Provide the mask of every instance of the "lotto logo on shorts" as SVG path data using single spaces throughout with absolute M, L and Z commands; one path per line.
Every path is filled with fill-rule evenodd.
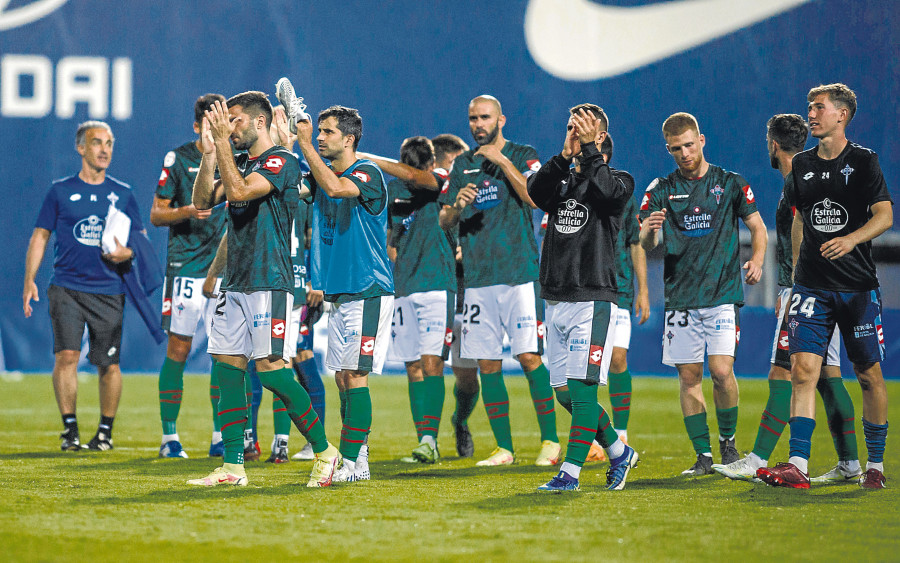
M 444 340 L 445 345 L 448 346 L 452 345 L 453 339 L 453 337 L 452 328 L 447 327 L 446 330 Z
M 595 345 L 591 345 L 589 355 L 589 363 L 591 364 L 600 366 L 602 364 L 603 352 L 603 347 Z
M 301 324 L 300 327 L 300 334 L 301 336 L 305 336 L 309 335 L 309 327 L 305 324 Z
M 271 323 L 271 328 L 272 338 L 280 339 L 284 339 L 285 335 L 285 321 L 280 319 L 273 319 Z
M 778 349 L 783 350 L 789 350 L 789 343 L 788 332 L 785 330 L 781 330 L 779 336 L 778 345 Z
M 736 343 L 738 343 L 740 342 L 741 332 L 739 327 L 737 327 L 736 330 L 735 335 L 736 339 Z
M 876 324 L 876 332 L 878 339 L 879 344 L 883 345 L 884 343 L 883 330 L 882 325 L 878 324 L 877 326 Z
M 361 338 L 360 355 L 373 356 L 374 354 L 375 342 L 375 338 L 371 337 L 363 336 Z
M 539 338 L 544 338 L 545 334 L 545 330 L 544 323 L 541 321 L 537 321 L 537 333 Z
M 170 298 L 166 298 L 163 300 L 162 311 L 162 315 L 166 316 L 170 316 L 171 314 L 171 306 L 172 306 Z

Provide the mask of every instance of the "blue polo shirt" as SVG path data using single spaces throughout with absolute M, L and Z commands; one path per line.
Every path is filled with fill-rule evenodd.
M 102 260 L 101 237 L 110 203 L 114 201 L 116 208 L 130 216 L 132 233 L 143 230 L 137 203 L 129 186 L 109 176 L 99 185 L 87 184 L 76 175 L 54 182 L 45 198 L 34 227 L 46 229 L 56 234 L 55 244 L 54 270 L 50 284 L 88 293 L 112 295 L 124 293 L 123 282 L 114 265 Z

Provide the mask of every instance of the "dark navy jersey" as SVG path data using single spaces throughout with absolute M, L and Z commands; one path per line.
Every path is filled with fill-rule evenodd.
M 797 154 L 793 159 L 793 186 L 786 185 L 785 198 L 801 217 L 803 224 L 803 240 L 794 279 L 795 283 L 811 288 L 846 292 L 871 290 L 878 287 L 875 264 L 871 252 L 871 241 L 856 246 L 850 253 L 835 260 L 822 257 L 820 246 L 833 238 L 845 236 L 861 228 L 872 216 L 870 206 L 879 202 L 891 200 L 876 154 L 871 150 L 849 142 L 840 155 L 830 161 L 818 157 L 818 146 Z

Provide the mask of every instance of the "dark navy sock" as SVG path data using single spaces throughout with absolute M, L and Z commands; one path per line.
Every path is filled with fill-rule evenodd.
M 811 444 L 811 438 L 816 424 L 814 419 L 802 417 L 793 417 L 789 419 L 790 433 L 789 448 L 791 457 L 800 457 L 808 460 L 810 456 Z
M 888 427 L 887 421 L 884 425 L 874 424 L 862 419 L 866 445 L 868 452 L 868 461 L 871 463 L 883 463 L 884 452 Z

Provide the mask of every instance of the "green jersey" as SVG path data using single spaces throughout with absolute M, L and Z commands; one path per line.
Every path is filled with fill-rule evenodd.
M 468 184 L 475 184 L 477 191 L 476 200 L 461 211 L 459 226 L 459 238 L 462 251 L 466 288 L 474 288 L 501 284 L 516 285 L 539 280 L 538 255 L 532 219 L 532 208 L 521 200 L 500 168 L 482 156 L 475 156 L 476 148 L 459 155 L 437 201 L 444 205 L 452 206 L 459 191 Z M 534 147 L 507 142 L 501 151 L 526 178 L 540 168 L 540 162 Z
M 167 275 L 200 278 L 204 278 L 214 258 L 225 227 L 226 215 L 224 208 L 220 207 L 212 210 L 209 218 L 202 220 L 191 218 L 169 226 L 167 257 Z M 194 142 L 189 142 L 166 154 L 155 195 L 160 199 L 171 201 L 170 206 L 176 208 L 191 205 L 194 180 L 199 169 L 202 155 Z
M 665 259 L 664 264 L 665 310 L 683 310 L 713 307 L 723 304 L 743 305 L 743 294 L 739 255 L 738 219 L 747 217 L 758 210 L 749 184 L 739 175 L 710 164 L 707 174 L 698 179 L 686 179 L 677 171 L 653 181 L 647 189 L 641 204 L 641 220 L 646 219 L 650 213 L 664 209 L 668 212 L 662 230 Z
M 238 154 L 235 159 L 238 169 L 245 178 L 256 172 L 271 183 L 273 189 L 267 194 L 254 200 L 241 202 L 228 202 L 228 253 L 223 286 L 224 290 L 248 293 L 267 290 L 293 292 L 294 280 L 291 258 L 291 228 L 292 220 L 291 207 L 299 197 L 298 182 L 300 175 L 299 163 L 294 155 L 277 144 L 253 159 L 246 153 Z
M 792 239 L 791 234 L 794 212 L 792 207 L 785 199 L 785 192 L 793 189 L 793 175 L 789 174 L 785 177 L 783 190 L 776 209 L 775 220 L 776 242 L 776 260 L 778 271 L 778 285 L 784 287 L 793 287 L 793 268 Z
M 455 276 L 455 245 L 449 234 L 439 226 L 440 205 L 437 201 L 439 192 L 422 188 L 412 189 L 403 181 L 394 178 L 388 185 L 391 237 L 390 242 L 397 250 L 394 272 L 395 296 L 400 297 L 422 292 L 441 290 L 456 292 L 457 286 Z M 440 187 L 447 178 L 434 173 Z
M 622 218 L 622 227 L 619 231 L 616 243 L 617 263 L 617 306 L 631 311 L 634 297 L 634 276 L 631 252 L 631 245 L 639 243 L 639 236 L 640 226 L 637 203 L 634 197 L 629 197 L 625 205 Z

